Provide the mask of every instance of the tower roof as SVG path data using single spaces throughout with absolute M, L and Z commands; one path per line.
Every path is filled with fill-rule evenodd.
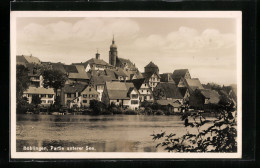
M 113 34 L 112 45 L 111 43 L 110 48 L 117 48 L 117 46 L 115 44 L 114 36 Z
M 156 66 L 152 61 L 147 65 L 146 64 L 145 68 L 148 67 L 158 68 L 157 64 Z

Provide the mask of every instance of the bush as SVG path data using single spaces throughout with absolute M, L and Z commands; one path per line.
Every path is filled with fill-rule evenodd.
M 151 108 L 150 107 L 146 107 L 144 111 L 146 115 L 153 115 L 153 112 Z
M 165 115 L 165 114 L 162 110 L 158 110 L 153 113 L 156 115 Z
M 124 111 L 124 114 L 131 115 L 137 115 L 137 112 L 133 110 L 129 109 L 128 109 Z
M 237 124 L 236 117 L 237 119 L 236 112 L 234 107 L 229 105 L 230 106 L 222 106 L 220 115 L 213 121 L 207 119 L 200 113 L 194 113 L 190 115 L 192 122 L 189 122 L 188 114 L 186 113 L 183 114 L 182 118 L 185 122 L 184 123 L 185 127 L 190 127 L 190 129 L 196 129 L 195 133 L 189 133 L 189 132 L 177 138 L 175 133 L 166 134 L 165 131 L 160 133 L 151 135 L 153 138 L 153 140 L 158 140 L 164 138 L 161 142 L 156 145 L 156 147 L 162 146 L 166 151 L 171 152 L 237 152 Z M 202 128 L 207 123 L 206 127 Z

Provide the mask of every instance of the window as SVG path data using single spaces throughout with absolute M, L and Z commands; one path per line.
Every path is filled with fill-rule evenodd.
M 89 94 L 89 97 L 92 98 L 92 94 Z
M 71 93 L 67 93 L 67 97 L 70 98 L 71 98 Z
M 131 104 L 138 104 L 138 100 L 131 100 Z
M 141 90 L 142 94 L 144 90 Z
M 83 103 L 87 103 L 87 100 L 83 100 Z
M 52 100 L 48 100 L 49 105 L 50 104 L 53 104 L 53 101 Z
M 28 97 L 32 97 L 32 95 L 30 94 L 28 94 Z
M 87 94 L 83 94 L 83 97 L 86 98 L 87 98 Z
M 117 102 L 119 102 L 119 99 L 117 99 Z
M 46 94 L 41 94 L 40 98 L 41 97 L 46 97 Z
M 89 88 L 89 91 L 91 91 L 91 88 Z
M 46 103 L 46 100 L 42 100 L 42 103 Z
M 52 98 L 54 96 L 52 94 L 48 94 L 48 98 Z
M 138 94 L 132 94 L 132 98 L 135 99 L 139 98 L 138 97 Z
M 146 84 L 145 85 L 146 87 Z

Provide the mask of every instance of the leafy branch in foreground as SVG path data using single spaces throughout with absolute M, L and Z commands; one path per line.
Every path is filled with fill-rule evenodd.
M 237 136 L 237 132 L 236 125 L 237 127 L 236 116 L 236 112 L 233 104 L 229 104 L 231 105 L 222 106 L 221 111 L 219 115 L 216 119 L 212 120 L 208 120 L 204 117 L 202 113 L 196 113 L 189 116 L 183 113 L 182 120 L 185 120 L 185 127 L 190 127 L 190 131 L 195 133 L 187 133 L 179 137 L 176 136 L 173 132 L 168 135 L 164 132 L 156 134 L 152 134 L 153 140 L 156 141 L 161 140 L 161 142 L 156 145 L 156 148 L 163 147 L 165 151 L 172 152 L 237 152 L 237 142 L 236 140 Z M 191 118 L 192 122 L 188 122 L 188 118 Z

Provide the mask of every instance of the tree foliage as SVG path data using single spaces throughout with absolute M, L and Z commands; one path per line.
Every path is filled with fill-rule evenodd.
M 23 92 L 28 89 L 30 83 L 30 79 L 28 75 L 29 69 L 22 65 L 17 65 L 16 68 L 16 95 L 17 103 L 20 103 L 20 101 L 23 101 Z
M 37 107 L 40 103 L 41 105 L 41 97 L 40 99 L 39 95 L 32 95 L 32 102 L 30 102 L 36 106 Z
M 213 120 L 208 120 L 204 117 L 203 117 L 202 113 L 196 113 L 189 116 L 185 113 L 182 117 L 182 120 L 185 120 L 184 126 L 197 131 L 194 133 L 187 132 L 187 133 L 179 137 L 176 136 L 176 133 L 171 133 L 167 135 L 165 131 L 157 134 L 153 134 L 153 140 L 163 140 L 155 147 L 162 147 L 169 152 L 237 152 L 237 142 L 236 140 L 237 136 L 237 132 L 236 125 L 237 127 L 236 116 L 236 112 L 232 104 L 227 106 L 222 106 L 221 112 L 217 118 Z M 192 122 L 188 122 L 188 118 L 192 118 Z
M 55 89 L 56 92 L 57 90 L 62 88 L 62 86 L 63 88 L 67 79 L 67 75 L 58 70 L 55 70 L 47 69 L 42 72 L 43 80 L 43 84 L 44 88 L 50 87 Z

